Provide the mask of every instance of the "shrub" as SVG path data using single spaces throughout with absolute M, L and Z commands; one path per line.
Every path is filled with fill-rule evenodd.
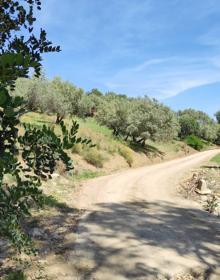
M 204 204 L 204 209 L 210 213 L 216 212 L 214 211 L 217 209 L 218 205 L 218 199 L 214 196 L 211 198 L 210 198 L 207 200 L 205 206 Z
M 133 160 L 133 159 L 130 149 L 126 148 L 128 147 L 120 146 L 122 147 L 119 147 L 118 151 L 121 156 L 124 157 L 124 158 L 130 167 L 132 166 Z
M 191 135 L 187 137 L 186 136 L 185 140 L 187 144 L 188 145 L 193 148 L 199 151 L 203 149 L 204 147 L 204 143 L 201 139 L 194 135 Z
M 106 159 L 96 148 L 94 148 L 90 150 L 86 149 L 83 154 L 83 158 L 89 163 L 99 168 L 102 168 L 104 163 Z

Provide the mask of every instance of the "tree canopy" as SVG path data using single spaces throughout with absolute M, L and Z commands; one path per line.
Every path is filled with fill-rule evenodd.
M 154 99 L 150 98 L 146 96 L 142 98 L 132 98 L 113 92 L 103 93 L 97 89 L 93 89 L 89 92 L 86 92 L 82 89 L 77 87 L 69 82 L 63 81 L 57 77 L 50 81 L 42 77 L 38 79 L 33 78 L 29 79 L 18 80 L 16 85 L 15 94 L 21 94 L 20 85 L 23 85 L 23 91 L 27 104 L 27 109 L 57 115 L 56 119 L 57 123 L 63 119 L 66 115 L 77 116 L 82 118 L 91 117 L 95 117 L 101 124 L 105 125 L 111 129 L 114 135 L 120 137 L 125 140 L 130 141 L 144 145 L 147 140 L 159 141 L 169 141 L 178 137 L 184 139 L 188 136 L 194 135 L 206 141 L 215 143 L 219 137 L 219 124 L 204 112 L 191 109 L 187 109 L 176 113 L 168 107 Z
M 218 123 L 220 124 L 220 110 L 216 112 L 215 115 L 216 118 Z
M 181 128 L 180 133 L 180 137 L 184 138 L 185 137 L 189 135 L 194 135 L 207 141 L 213 142 L 217 139 L 217 135 L 218 127 L 217 123 L 212 119 L 205 113 L 201 111 L 197 111 L 192 109 L 185 109 L 187 110 L 180 111 L 178 112 L 179 120 Z

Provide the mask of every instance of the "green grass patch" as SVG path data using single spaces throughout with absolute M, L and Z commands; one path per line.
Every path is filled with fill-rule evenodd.
M 33 112 L 29 113 L 28 113 L 23 116 L 22 115 L 21 121 L 24 123 L 26 123 L 37 126 L 41 126 L 45 125 L 50 126 L 55 124 L 55 116 L 51 116 L 44 114 L 37 113 Z
M 4 277 L 4 280 L 27 280 L 27 278 L 24 274 L 23 272 L 10 272 L 8 276 Z
M 130 149 L 125 146 L 120 146 L 122 147 L 119 147 L 118 151 L 121 156 L 124 157 L 124 158 L 130 167 L 132 166 L 133 160 L 132 153 Z
M 80 125 L 83 127 L 88 128 L 95 132 L 100 133 L 106 136 L 112 136 L 112 131 L 108 128 L 105 126 L 103 126 L 97 123 L 97 121 L 93 118 L 88 118 L 84 120 L 79 118 L 74 118 L 79 124 Z
M 214 162 L 220 165 L 220 154 L 217 155 L 211 159 L 211 162 Z
M 46 207 L 56 208 L 60 208 L 60 209 L 68 207 L 65 203 L 59 202 L 58 199 L 51 195 L 44 195 L 43 202 L 43 206 Z
M 95 178 L 101 176 L 105 174 L 104 172 L 93 171 L 89 170 L 85 170 L 79 173 L 80 174 L 75 174 L 74 176 L 74 180 L 81 181 L 81 180 L 85 180 Z
M 187 136 L 185 139 L 186 144 L 195 149 L 196 150 L 201 151 L 204 147 L 205 149 L 206 144 L 203 140 L 198 137 L 194 135 L 189 135 L 191 136 Z
M 93 118 L 89 118 L 83 119 L 76 117 L 67 117 L 63 120 L 68 124 L 71 124 L 71 121 L 74 120 L 80 125 L 80 128 L 90 129 L 95 132 L 102 134 L 106 136 L 112 136 L 112 132 L 108 127 L 98 124 L 96 120 Z M 34 125 L 55 125 L 56 116 L 54 115 L 49 115 L 33 112 L 29 113 L 28 113 L 23 116 L 22 117 L 22 122 L 24 123 L 28 123 Z
M 95 166 L 95 167 L 102 168 L 104 164 L 104 163 L 107 159 L 102 153 L 95 148 L 92 148 L 84 150 L 83 154 L 83 158 L 89 163 Z

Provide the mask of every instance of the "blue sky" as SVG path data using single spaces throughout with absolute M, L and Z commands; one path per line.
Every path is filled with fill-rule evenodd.
M 220 106 L 220 0 L 214 0 L 115 0 L 45 0 L 43 4 L 43 9 L 40 14 L 39 25 L 47 30 L 49 38 L 56 44 L 61 45 L 62 52 L 58 54 L 52 54 L 46 55 L 44 64 L 47 75 L 51 78 L 57 75 L 87 90 L 98 88 L 104 91 L 113 91 L 131 96 L 141 96 L 148 95 L 163 101 L 174 109 L 178 109 L 186 107 L 191 107 L 204 110 L 212 115 Z

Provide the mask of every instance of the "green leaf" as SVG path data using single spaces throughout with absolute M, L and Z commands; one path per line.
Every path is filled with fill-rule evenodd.
M 8 94 L 7 90 L 3 88 L 3 89 L 0 90 L 0 106 L 4 105 L 7 101 L 8 99 Z
M 9 108 L 11 107 L 7 108 L 4 110 L 5 115 L 10 118 L 14 116 L 15 114 L 14 110 L 12 109 L 14 108 Z

